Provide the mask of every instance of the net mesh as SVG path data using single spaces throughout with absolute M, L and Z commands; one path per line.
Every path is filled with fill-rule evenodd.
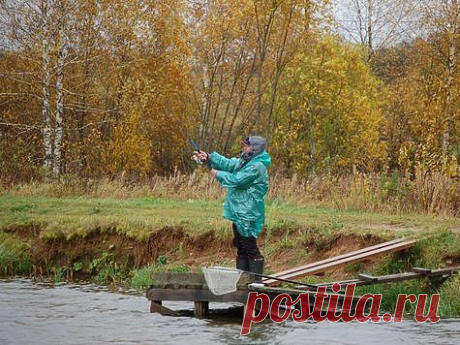
M 203 267 L 204 276 L 208 287 L 211 292 L 216 295 L 221 295 L 233 292 L 237 290 L 237 284 L 241 275 L 243 271 L 236 269 L 232 268 L 215 266 L 209 267 Z

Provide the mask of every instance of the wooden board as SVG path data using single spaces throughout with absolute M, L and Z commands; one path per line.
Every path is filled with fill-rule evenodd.
M 381 255 L 403 250 L 413 246 L 416 242 L 415 240 L 407 241 L 387 241 L 385 245 L 378 246 L 374 246 L 364 249 L 335 257 L 291 270 L 278 273 L 272 276 L 287 279 L 301 278 L 305 276 L 323 272 L 332 268 L 355 262 L 366 260 L 374 256 Z M 263 281 L 266 285 L 275 286 L 280 284 L 280 282 L 274 279 L 266 279 Z
M 356 255 L 364 253 L 381 248 L 385 247 L 402 242 L 404 242 L 402 238 L 397 239 L 381 243 L 377 245 L 372 246 L 351 252 L 323 260 L 312 263 L 302 266 L 272 274 L 272 276 L 280 277 L 296 272 L 301 271 L 325 264 L 342 259 L 344 259 Z
M 204 289 L 169 289 L 155 288 L 151 288 L 147 290 L 146 296 L 149 300 L 158 301 L 200 301 L 207 302 L 205 301 L 214 302 L 237 302 L 246 303 L 248 294 L 248 290 L 238 290 L 235 292 L 222 295 L 214 295 L 210 290 Z
M 205 278 L 203 273 L 193 273 L 171 272 L 163 272 L 159 273 L 155 273 L 153 276 L 154 282 L 149 286 L 152 287 L 167 289 L 169 288 L 176 289 L 184 289 L 182 288 L 198 289 L 199 288 L 208 289 Z M 237 284 L 238 289 L 247 289 L 247 284 L 251 283 L 254 279 L 254 277 L 248 273 L 243 273 L 240 278 Z
M 376 281 L 378 278 L 377 277 L 365 274 L 358 274 L 358 278 L 362 280 L 369 281 L 369 280 L 372 281 Z
M 173 284 L 177 283 L 181 285 L 192 284 L 201 284 L 205 283 L 204 274 L 200 273 L 193 273 L 171 272 L 159 272 L 152 275 L 156 285 L 156 283 L 160 284 L 162 283 Z
M 406 280 L 415 279 L 419 279 L 427 277 L 438 277 L 446 275 L 451 275 L 460 272 L 460 267 L 453 267 L 451 268 L 447 268 L 431 270 L 419 269 L 418 272 L 408 272 L 388 275 L 373 277 L 373 280 L 361 279 L 355 279 L 324 283 L 316 284 L 317 287 L 322 286 L 331 287 L 335 283 L 340 283 L 344 289 L 348 284 L 356 284 L 356 286 L 361 286 L 374 284 L 381 283 L 386 283 Z
M 153 313 L 158 313 L 165 316 L 178 316 L 181 315 L 177 312 L 166 307 L 162 306 L 162 302 L 160 301 L 151 301 L 150 312 Z
M 217 296 L 207 289 L 165 289 L 152 287 L 148 289 L 146 294 L 151 303 L 150 311 L 153 313 L 159 313 L 163 315 L 176 316 L 180 316 L 184 315 L 184 311 L 174 311 L 162 305 L 164 301 L 194 301 L 194 315 L 197 317 L 206 317 L 210 313 L 209 302 L 229 302 L 246 304 L 249 292 L 253 291 L 268 295 L 272 302 L 279 294 L 287 294 L 291 296 L 292 301 L 295 301 L 299 295 L 308 292 L 308 299 L 310 308 L 313 308 L 315 300 L 315 291 L 311 291 L 262 286 L 254 286 L 250 285 L 248 290 L 238 290 L 232 293 Z M 339 297 L 338 304 L 339 309 L 344 301 L 344 293 L 338 293 Z M 328 305 L 330 296 L 329 293 L 322 303 L 325 309 Z M 355 296 L 352 303 L 353 308 L 359 298 L 359 296 Z M 301 303 L 297 303 L 295 308 L 299 308 Z
M 432 272 L 432 270 L 430 269 L 422 268 L 418 267 L 414 267 L 411 269 L 413 272 L 422 273 L 428 274 Z
M 208 316 L 209 312 L 209 302 L 205 301 L 195 301 L 194 304 L 194 316 L 197 317 L 204 317 Z
M 291 289 L 272 287 L 266 286 L 264 287 L 250 288 L 249 287 L 250 291 L 254 291 L 267 294 L 270 297 L 271 301 L 277 296 L 281 294 L 287 294 L 291 296 L 292 301 L 295 301 L 299 295 L 305 293 L 309 293 L 309 304 L 312 309 L 315 302 L 315 297 L 316 291 L 301 290 L 295 289 Z M 330 298 L 331 294 L 337 295 L 339 296 L 338 303 L 338 308 L 341 308 L 345 297 L 344 293 L 327 292 L 327 296 L 323 302 L 323 309 L 327 308 Z M 352 307 L 354 307 L 359 300 L 360 296 L 353 296 Z

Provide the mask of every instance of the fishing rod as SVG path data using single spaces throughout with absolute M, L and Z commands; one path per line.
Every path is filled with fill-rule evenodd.
M 211 169 L 209 160 L 209 156 L 207 160 L 202 160 L 196 156 L 193 156 L 192 159 L 198 164 L 206 166 L 209 169 Z M 189 138 L 189 142 L 193 148 L 193 149 L 199 153 L 203 153 L 203 152 L 196 143 L 193 139 Z
M 319 289 L 318 288 L 318 286 L 312 284 L 304 283 L 296 281 L 280 278 L 273 276 L 265 275 L 257 273 L 247 271 L 243 271 L 241 272 L 247 273 L 261 277 L 269 279 L 271 279 L 283 282 L 296 284 L 297 285 L 305 286 L 315 290 Z M 263 282 L 260 283 L 263 284 Z

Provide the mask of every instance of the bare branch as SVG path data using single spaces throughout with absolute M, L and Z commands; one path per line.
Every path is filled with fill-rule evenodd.
M 17 96 L 24 97 L 32 97 L 36 98 L 40 100 L 43 98 L 35 94 L 29 93 L 0 93 L 0 97 L 19 97 Z
M 0 122 L 0 126 L 15 127 L 24 128 L 30 130 L 40 130 L 43 128 L 32 125 L 21 124 L 15 123 L 4 122 Z

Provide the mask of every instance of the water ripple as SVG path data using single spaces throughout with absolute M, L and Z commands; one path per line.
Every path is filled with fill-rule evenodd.
M 362 343 L 389 344 L 394 343 L 423 344 L 457 344 L 460 337 L 460 319 L 441 320 L 438 324 L 420 324 L 406 319 L 401 323 L 350 323 L 318 323 L 308 322 L 300 324 L 290 321 L 278 325 L 268 320 L 251 326 L 251 334 L 243 337 L 239 335 L 241 327 L 241 319 L 219 318 L 212 319 L 178 318 L 164 316 L 149 313 L 149 304 L 145 297 L 135 294 L 132 290 L 124 294 L 110 292 L 108 288 L 87 284 L 56 285 L 19 279 L 0 280 L 0 344 L 58 344 L 175 344 L 200 345 L 221 343 L 228 344 L 298 344 L 307 342 L 317 344 L 353 344 Z M 194 304 L 190 302 L 170 302 L 165 305 L 173 309 L 191 310 Z M 227 304 L 211 304 L 211 308 L 224 308 Z

